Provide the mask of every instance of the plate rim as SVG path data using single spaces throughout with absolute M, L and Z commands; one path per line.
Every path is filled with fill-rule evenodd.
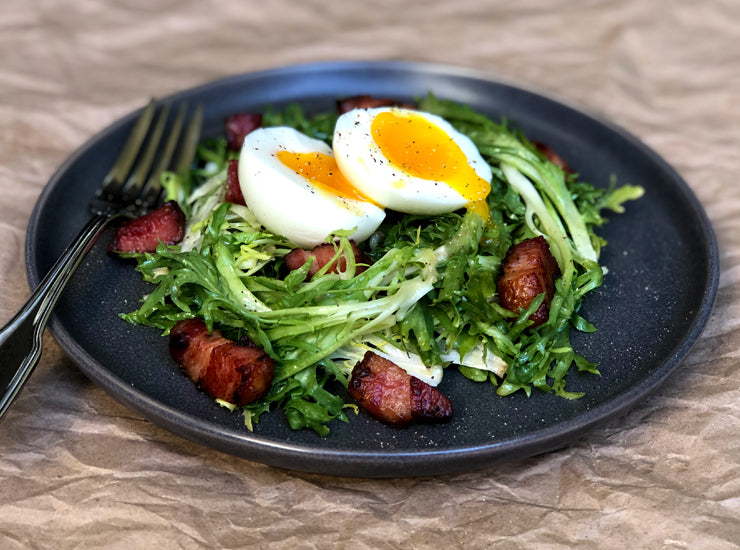
M 467 67 L 412 61 L 350 61 L 340 60 L 288 65 L 231 75 L 178 91 L 161 99 L 173 101 L 244 79 L 273 78 L 280 75 L 305 75 L 344 69 L 370 69 L 442 75 L 446 77 L 467 78 L 521 90 L 564 106 L 609 129 L 649 156 L 650 161 L 667 173 L 697 216 L 708 251 L 706 284 L 699 307 L 688 330 L 674 348 L 670 358 L 661 362 L 631 390 L 626 390 L 584 412 L 546 427 L 514 437 L 504 437 L 489 444 L 449 449 L 425 449 L 410 451 L 381 450 L 360 452 L 356 450 L 325 449 L 261 439 L 258 433 L 235 433 L 232 429 L 212 423 L 165 404 L 135 388 L 94 359 L 71 335 L 54 312 L 48 327 L 59 345 L 84 374 L 115 399 L 155 424 L 198 444 L 276 467 L 315 473 L 329 473 L 359 477 L 402 477 L 440 474 L 474 469 L 550 451 L 573 443 L 577 437 L 626 412 L 653 392 L 673 373 L 699 339 L 711 314 L 718 290 L 719 274 L 719 251 L 714 231 L 704 208 L 679 172 L 645 143 L 617 124 L 556 94 Z M 131 121 L 142 109 L 137 109 L 116 120 L 96 133 L 73 151 L 52 175 L 37 199 L 28 223 L 25 245 L 26 274 L 30 289 L 36 288 L 42 278 L 34 261 L 41 212 L 51 193 L 67 170 L 99 140 Z M 374 471 L 357 467 L 370 459 L 376 462 Z M 327 460 L 331 462 L 331 470 L 327 469 Z

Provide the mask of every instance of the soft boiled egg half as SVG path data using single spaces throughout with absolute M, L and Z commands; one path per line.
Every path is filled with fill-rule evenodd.
M 489 214 L 486 199 L 490 191 L 491 169 L 472 142 L 441 117 L 420 111 L 391 107 L 353 110 L 339 117 L 333 137 L 333 149 L 323 142 L 286 127 L 261 128 L 245 136 L 239 162 L 239 182 L 247 205 L 266 228 L 302 247 L 313 247 L 326 241 L 329 235 L 339 230 L 355 230 L 349 237 L 359 243 L 375 232 L 385 217 L 384 208 L 412 214 L 435 215 L 450 212 L 465 207 L 478 213 L 486 220 Z
M 471 140 L 459 132 L 447 121 L 433 114 L 394 107 L 353 110 L 341 116 L 336 123 L 333 139 L 334 154 L 339 168 L 356 189 L 383 207 L 410 214 L 433 215 L 450 212 L 463 207 L 476 211 L 486 220 L 489 214 L 486 199 L 490 191 L 491 168 L 484 160 Z
M 257 218 L 269 231 L 283 236 L 300 247 L 313 247 L 324 242 L 328 235 L 339 230 L 356 230 L 350 237 L 358 242 L 365 240 L 376 230 L 385 217 L 385 211 L 345 179 L 338 167 L 330 147 L 322 141 L 311 138 L 291 128 L 275 127 L 255 130 L 245 137 L 239 160 L 239 181 L 245 201 Z

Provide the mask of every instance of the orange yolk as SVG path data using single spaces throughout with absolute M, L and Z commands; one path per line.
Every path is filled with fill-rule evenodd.
M 372 200 L 361 193 L 343 176 L 334 157 L 320 153 L 297 153 L 286 151 L 278 151 L 277 156 L 278 160 L 304 178 L 308 180 L 315 186 L 339 197 L 375 204 Z
M 409 174 L 427 180 L 444 182 L 459 193 L 468 201 L 467 208 L 478 213 L 486 220 L 490 217 L 486 199 L 490 191 L 490 183 L 477 175 L 460 148 L 446 132 L 421 116 L 413 114 L 401 115 L 388 111 L 379 113 L 374 119 L 371 126 L 372 137 L 386 158 Z

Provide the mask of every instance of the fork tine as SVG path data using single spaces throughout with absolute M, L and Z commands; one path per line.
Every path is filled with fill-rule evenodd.
M 129 215 L 141 215 L 158 205 L 163 194 L 161 183 L 161 173 L 168 169 L 185 176 L 193 161 L 200 138 L 203 116 L 203 108 L 200 104 L 196 109 L 184 133 L 182 131 L 187 113 L 187 103 L 181 103 L 165 143 L 161 144 L 170 116 L 171 104 L 165 103 L 156 117 L 154 128 L 149 130 L 155 116 L 156 102 L 152 99 L 140 116 L 126 141 L 117 160 L 90 204 L 91 211 L 101 214 L 114 212 L 118 208 L 124 208 Z M 173 166 L 171 160 L 180 143 L 177 161 Z M 136 166 L 125 181 L 123 180 L 136 162 Z
M 158 163 L 150 177 L 150 181 L 155 180 L 158 184 L 162 172 L 169 166 L 177 144 L 179 140 L 187 109 L 187 102 L 181 104 L 174 122 L 167 142 Z
M 189 169 L 195 155 L 200 137 L 203 117 L 203 106 L 199 104 L 187 128 L 184 141 L 174 170 L 177 174 L 183 175 Z
M 137 156 L 143 142 L 146 136 L 154 114 L 155 108 L 155 102 L 153 98 L 143 111 L 137 121 L 113 166 L 104 179 L 102 184 L 97 194 L 98 196 L 109 197 L 119 189 L 123 184 Z
M 161 173 L 170 166 L 172 157 L 180 137 L 188 105 L 184 102 L 180 107 L 175 121 L 171 130 L 169 138 L 155 169 L 137 198 L 136 204 L 144 206 L 156 204 L 162 192 L 161 185 Z M 192 163 L 199 140 L 202 123 L 202 106 L 198 106 L 185 132 L 176 166 L 171 169 L 179 174 L 184 174 L 179 167 L 184 166 L 187 170 Z
M 150 133 L 147 143 L 135 167 L 129 176 L 124 186 L 121 190 L 121 194 L 126 202 L 130 202 L 139 192 L 146 177 L 149 172 L 163 135 L 165 126 L 169 116 L 170 104 L 165 102 L 157 117 L 156 122 L 153 129 Z
M 140 193 L 136 201 L 137 205 L 156 203 L 158 197 L 161 192 L 161 173 L 170 166 L 171 160 L 180 137 L 187 109 L 187 103 L 183 102 L 180 106 L 167 141 L 156 166 Z

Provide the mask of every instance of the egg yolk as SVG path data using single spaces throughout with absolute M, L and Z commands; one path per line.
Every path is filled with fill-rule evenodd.
M 486 198 L 490 191 L 490 183 L 479 177 L 468 162 L 467 158 L 455 141 L 446 132 L 423 117 L 415 114 L 398 114 L 391 111 L 386 111 L 378 114 L 374 119 L 371 126 L 372 137 L 385 157 L 392 163 L 413 176 L 432 181 L 443 181 L 463 196 L 468 202 L 467 208 L 478 213 L 486 221 L 489 216 Z
M 359 191 L 345 178 L 339 169 L 336 161 L 333 156 L 320 153 L 297 153 L 283 150 L 277 153 L 278 160 L 304 178 L 308 180 L 316 187 L 340 197 L 375 204 L 374 202 Z

